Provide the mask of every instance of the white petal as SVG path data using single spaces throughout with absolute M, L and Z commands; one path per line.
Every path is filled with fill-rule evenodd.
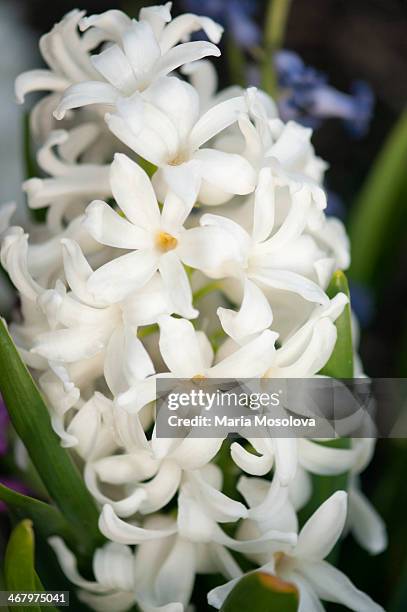
M 93 297 L 87 288 L 87 282 L 93 272 L 80 247 L 75 241 L 66 238 L 61 240 L 63 254 L 64 268 L 67 281 L 74 294 L 85 303 L 97 306 Z
M 327 362 L 331 355 L 337 339 L 337 330 L 333 322 L 327 318 L 323 318 L 315 324 L 309 343 L 300 355 L 296 361 L 289 366 L 283 367 L 279 370 L 282 377 L 291 377 L 304 378 L 318 373 Z
M 357 454 L 354 449 L 337 449 L 328 447 L 310 440 L 299 440 L 300 450 L 300 459 L 301 463 L 305 469 L 315 474 L 326 475 L 341 474 L 353 468 L 357 459 Z
M 298 294 L 308 301 L 322 304 L 326 304 L 329 300 L 323 289 L 314 282 L 297 273 L 286 270 L 280 270 L 269 268 L 260 268 L 250 273 L 250 278 L 258 281 L 270 287 L 281 290 L 290 291 Z
M 157 76 L 165 76 L 181 66 L 201 59 L 205 57 L 212 56 L 219 57 L 221 54 L 220 50 L 210 42 L 204 42 L 197 41 L 180 44 L 171 49 L 162 56 L 154 68 L 154 70 Z
M 372 554 L 378 554 L 382 552 L 386 549 L 388 541 L 385 523 L 373 506 L 369 501 L 356 487 L 352 487 L 349 492 L 349 516 L 353 535 L 360 545 Z
M 273 178 L 268 168 L 263 168 L 260 172 L 258 185 L 256 189 L 254 206 L 253 239 L 257 242 L 261 242 L 268 238 L 274 226 L 275 202 L 275 188 Z
M 201 168 L 199 162 L 192 160 L 175 166 L 167 165 L 163 167 L 161 171 L 159 169 L 157 179 L 162 178 L 165 182 L 167 189 L 171 190 L 191 209 L 197 200 L 201 184 Z
M 168 2 L 164 5 L 150 6 L 141 8 L 139 15 L 139 20 L 146 21 L 149 23 L 152 28 L 157 39 L 159 38 L 162 33 L 165 24 L 171 22 L 171 14 L 172 2 Z
M 140 513 L 147 514 L 160 510 L 166 506 L 175 495 L 179 487 L 182 475 L 182 471 L 179 465 L 173 461 L 168 460 L 163 462 L 156 476 L 147 483 L 143 485 L 143 489 L 146 494 L 146 498 L 140 506 Z
M 208 464 L 215 456 L 222 445 L 223 439 L 219 438 L 204 439 L 190 438 L 185 438 L 178 447 L 170 456 L 186 469 L 192 470 L 201 468 Z
M 191 473 L 190 479 L 196 496 L 206 505 L 206 510 L 216 522 L 233 522 L 243 518 L 247 518 L 248 514 L 247 508 L 241 503 L 231 499 L 214 487 L 204 481 L 198 472 L 196 473 Z
M 115 542 L 125 544 L 140 544 L 150 540 L 166 538 L 176 533 L 177 529 L 176 525 L 169 528 L 160 530 L 146 529 L 128 523 L 118 518 L 110 505 L 105 505 L 100 516 L 99 525 L 100 530 L 106 537 Z
M 28 268 L 30 255 L 28 244 L 28 234 L 21 234 L 22 230 L 20 227 L 18 233 L 6 235 L 3 241 L 1 249 L 1 258 L 2 264 L 16 288 L 30 301 L 35 302 L 37 298 L 43 291 L 42 287 L 33 279 Z
M 95 393 L 78 411 L 67 427 L 67 432 L 76 438 L 78 442 L 75 449 L 84 460 L 94 457 L 102 452 L 112 452 L 116 447 L 111 428 L 105 424 L 104 415 L 112 409 L 111 402 L 101 394 Z
M 268 156 L 276 158 L 282 165 L 287 166 L 292 169 L 296 167 L 299 162 L 302 162 L 308 153 L 310 146 L 310 142 L 312 130 L 304 127 L 293 121 L 289 121 L 284 127 L 282 132 L 278 139 L 268 152 Z
M 206 112 L 199 120 L 194 127 L 191 133 L 189 142 L 192 150 L 199 149 L 202 145 L 210 140 L 215 136 L 238 120 L 240 114 L 246 112 L 246 104 L 243 96 L 227 100 L 218 104 Z
M 187 265 L 193 268 L 204 271 L 208 271 L 221 277 L 225 275 L 223 266 L 239 261 L 240 257 L 239 249 L 234 237 L 221 228 L 213 226 L 211 226 L 190 229 L 183 233 L 177 249 L 177 253 L 182 261 Z
M 183 319 L 177 319 L 167 316 L 163 316 L 159 318 L 160 334 L 160 339 L 159 344 L 161 354 L 167 366 L 174 375 L 178 378 L 191 378 L 205 372 L 205 365 L 203 361 L 197 335 L 192 323 Z M 182 340 L 182 351 L 179 350 L 179 344 L 181 338 Z
M 294 334 L 288 339 L 278 351 L 276 355 L 276 361 L 279 367 L 287 366 L 291 364 L 301 356 L 307 348 L 312 337 L 313 329 L 317 321 L 324 317 L 330 318 L 330 320 L 335 321 L 341 313 L 348 300 L 345 294 L 338 294 L 334 299 L 329 301 L 326 305 L 315 308 L 311 316 L 305 324 Z
M 297 556 L 308 560 L 311 559 L 320 560 L 325 558 L 330 552 L 336 543 L 342 532 L 345 524 L 347 509 L 347 494 L 343 491 L 336 491 L 329 499 L 324 502 L 310 518 L 303 527 L 299 535 L 296 551 Z
M 118 10 L 109 10 L 102 13 L 83 18 L 80 22 L 79 26 L 81 31 L 84 31 L 93 26 L 101 29 L 114 39 L 112 40 L 118 39 L 122 36 L 126 29 L 130 27 L 131 23 L 131 19 L 123 12 Z
M 231 446 L 231 457 L 238 467 L 247 473 L 256 476 L 262 476 L 268 474 L 272 467 L 274 459 L 272 455 L 266 455 L 258 456 L 248 451 L 241 445 L 235 442 Z
M 94 557 L 93 566 L 93 570 L 96 578 L 99 583 L 109 586 L 113 589 L 117 589 L 125 591 L 132 591 L 134 588 L 134 581 L 133 570 L 134 558 L 132 550 L 128 547 L 112 543 L 108 543 L 102 548 L 97 550 Z
M 301 575 L 294 571 L 290 578 L 299 589 L 300 595 L 300 600 L 299 605 L 298 612 L 325 612 L 325 609 L 319 600 L 318 596 L 305 579 Z
M 126 321 L 133 327 L 149 325 L 156 323 L 160 315 L 165 314 L 172 314 L 174 310 L 164 286 L 161 276 L 157 273 L 142 289 L 135 292 L 128 297 L 123 304 L 123 310 L 125 314 Z
M 208 593 L 207 597 L 209 605 L 217 609 L 220 609 L 229 595 L 232 591 L 237 585 L 240 580 L 240 577 L 234 579 L 229 581 L 222 585 L 214 588 Z
M 122 117 L 116 114 L 112 114 L 106 113 L 105 119 L 110 130 L 117 138 L 140 156 L 156 166 L 163 165 L 168 157 L 168 150 L 162 138 L 150 129 L 146 129 L 142 132 L 138 131 L 134 133 L 126 120 Z
M 117 153 L 112 164 L 110 177 L 113 196 L 121 209 L 128 219 L 136 226 L 151 230 L 158 228 L 160 220 L 160 213 L 156 197 L 150 181 L 147 175 L 141 167 L 126 156 L 127 155 Z
M 127 612 L 134 604 L 135 598 L 133 592 L 126 593 L 122 591 L 99 595 L 84 590 L 77 592 L 78 599 L 97 612 Z
M 135 92 L 137 88 L 136 80 L 130 64 L 122 49 L 117 45 L 111 45 L 99 54 L 92 56 L 91 60 L 94 66 L 99 73 L 117 89 L 124 94 L 130 94 Z
M 123 518 L 127 518 L 135 515 L 139 511 L 141 504 L 146 500 L 146 493 L 142 488 L 137 486 L 131 493 L 124 498 L 113 502 L 109 497 L 103 494 L 100 490 L 99 484 L 94 470 L 92 464 L 87 464 L 85 468 L 84 477 L 85 483 L 91 494 L 99 504 L 109 504 L 113 509 L 117 516 Z
M 212 149 L 200 149 L 194 153 L 194 159 L 200 161 L 200 169 L 202 178 L 210 184 L 223 191 L 230 194 L 245 195 L 253 192 L 256 184 L 256 174 L 250 163 L 241 156 Z
M 99 300 L 105 300 L 111 303 L 116 303 L 127 297 L 131 292 L 142 287 L 150 280 L 157 269 L 158 262 L 156 253 L 152 250 L 140 250 L 119 257 L 102 266 L 92 274 L 88 281 L 87 286 L 88 290 Z
M 384 612 L 384 609 L 373 601 L 368 595 L 357 589 L 343 573 L 326 562 L 321 561 L 319 562 L 308 562 L 301 565 L 301 572 L 316 592 L 323 600 L 339 603 L 356 612 Z
M 143 97 L 146 101 L 150 102 L 153 107 L 164 113 L 178 134 L 178 143 L 177 150 L 173 149 L 172 157 L 177 158 L 179 155 L 187 157 L 189 153 L 188 140 L 191 130 L 200 116 L 200 102 L 198 94 L 194 88 L 190 84 L 175 77 L 161 77 L 154 81 L 154 83 L 144 92 Z
M 87 359 L 93 356 L 104 348 L 106 339 L 106 332 L 104 329 L 92 328 L 83 328 L 80 327 L 72 329 L 62 329 L 47 333 L 40 334 L 36 339 L 34 345 L 33 352 L 53 361 L 73 362 L 84 359 Z
M 188 606 L 194 585 L 195 575 L 196 556 L 193 544 L 178 537 L 170 553 L 159 570 L 158 575 L 155 581 L 154 588 L 156 594 L 159 602 L 180 602 L 184 607 Z
M 220 41 L 223 31 L 222 27 L 211 19 L 191 14 L 183 14 L 172 20 L 165 28 L 160 39 L 160 44 L 163 54 L 175 46 L 179 41 L 183 40 L 194 32 L 203 29 L 211 41 L 216 44 Z
M 112 590 L 107 586 L 83 579 L 79 574 L 77 570 L 77 562 L 75 557 L 67 547 L 61 538 L 57 537 L 52 537 L 48 539 L 48 543 L 54 551 L 58 559 L 59 564 L 67 577 L 73 584 L 82 588 L 91 590 L 92 592 L 106 593 Z
M 275 546 L 276 552 L 286 545 L 290 548 L 295 545 L 297 537 L 295 533 L 285 532 L 271 529 L 265 532 L 258 538 L 247 540 L 240 540 L 228 537 L 216 524 L 214 531 L 214 541 L 231 549 L 246 554 L 258 554 L 265 553 L 269 554 Z
M 94 104 L 106 104 L 111 105 L 115 104 L 118 96 L 118 92 L 112 85 L 96 81 L 86 81 L 88 82 L 78 83 L 73 85 L 66 90 L 57 108 L 54 112 L 55 119 L 63 119 L 67 110 L 78 108 Z
M 298 465 L 298 439 L 291 439 L 277 438 L 273 440 L 273 445 L 275 454 L 276 472 L 280 481 L 283 486 L 287 486 L 295 477 Z
M 134 415 L 138 413 L 144 406 L 155 400 L 157 396 L 156 391 L 156 381 L 155 377 L 150 377 L 142 381 L 133 384 L 129 390 L 119 395 L 116 399 L 117 406 L 124 408 L 129 414 Z
M 70 84 L 69 80 L 48 70 L 32 70 L 21 74 L 16 78 L 15 85 L 15 93 L 17 100 L 20 104 L 24 102 L 24 99 L 27 94 L 33 91 L 64 91 Z
M 210 369 L 211 377 L 220 378 L 241 378 L 253 378 L 263 376 L 273 358 L 275 350 L 274 345 L 279 334 L 266 330 L 259 336 Z
M 224 331 L 237 342 L 244 338 L 263 331 L 270 327 L 273 319 L 272 312 L 270 305 L 263 293 L 255 284 L 248 280 L 245 280 L 244 295 L 240 310 L 236 312 L 232 310 L 223 308 L 218 308 L 217 313 Z
M 134 225 L 119 215 L 105 202 L 96 200 L 89 204 L 85 212 L 84 226 L 94 239 L 104 245 L 125 249 L 142 249 L 154 247 L 151 235 L 143 229 Z
M 159 263 L 159 268 L 165 287 L 174 306 L 174 311 L 181 316 L 189 319 L 198 317 L 199 312 L 192 306 L 192 293 L 191 288 L 187 274 L 179 258 L 175 252 L 169 252 L 162 256 Z
M 161 51 L 155 37 L 152 29 L 149 23 L 144 21 L 132 21 L 131 26 L 123 33 L 122 40 L 124 51 L 137 77 L 142 77 L 157 61 L 161 56 Z
M 174 193 L 170 192 L 165 199 L 162 212 L 161 221 L 161 225 L 163 230 L 171 234 L 177 234 L 189 215 L 193 206 L 193 203 L 187 204 Z
M 92 467 L 99 479 L 104 483 L 116 485 L 124 485 L 134 481 L 140 481 L 150 479 L 156 475 L 159 465 L 159 463 L 151 457 L 151 453 L 149 450 L 139 449 L 134 451 L 130 454 L 114 455 L 103 458 L 93 462 Z
M 305 189 L 301 189 L 291 195 L 291 205 L 288 213 L 281 226 L 271 238 L 261 245 L 260 250 L 269 253 L 274 253 L 283 248 L 289 248 L 286 246 L 298 239 L 306 226 L 311 204 L 311 200 L 309 192 Z

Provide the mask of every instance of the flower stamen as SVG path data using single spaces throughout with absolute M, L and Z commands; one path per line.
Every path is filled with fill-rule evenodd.
M 167 232 L 161 231 L 156 236 L 156 245 L 159 250 L 165 253 L 175 249 L 178 244 L 178 240 L 173 236 Z

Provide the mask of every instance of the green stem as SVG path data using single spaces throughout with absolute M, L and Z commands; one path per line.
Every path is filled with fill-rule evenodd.
M 238 85 L 245 88 L 247 84 L 246 71 L 246 60 L 244 54 L 231 36 L 228 36 L 226 40 L 228 65 L 230 80 L 233 85 Z
M 384 147 L 378 157 L 352 210 L 349 226 L 349 232 L 352 248 L 352 260 L 349 276 L 354 280 L 364 283 L 369 283 L 374 276 L 380 263 L 382 254 L 392 240 L 392 235 L 394 228 L 393 220 L 400 204 L 400 197 L 405 180 L 405 162 L 407 154 L 407 111 L 405 111 L 391 133 Z
M 198 290 L 193 294 L 193 299 L 194 303 L 197 302 L 207 295 L 215 291 L 220 290 L 220 286 L 218 281 L 214 281 L 214 282 L 209 283 Z
M 283 44 L 285 36 L 291 3 L 291 0 L 269 0 L 269 5 L 267 10 L 264 41 L 265 53 L 265 58 L 263 66 L 263 89 L 272 96 L 276 96 L 278 91 L 277 82 L 277 77 L 274 65 L 274 54 L 280 49 Z

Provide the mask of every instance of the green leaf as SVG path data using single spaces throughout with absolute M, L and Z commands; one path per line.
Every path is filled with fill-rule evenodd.
M 265 18 L 264 47 L 264 54 L 262 70 L 262 88 L 270 95 L 274 98 L 278 95 L 278 81 L 274 63 L 274 57 L 276 52 L 283 47 L 292 0 L 269 0 Z
M 37 591 L 37 586 L 36 574 L 34 567 L 34 536 L 32 528 L 32 522 L 29 520 L 24 520 L 13 530 L 6 550 L 5 559 L 5 577 L 6 589 L 10 591 Z M 41 611 L 38 605 L 32 606 L 20 606 L 19 609 L 29 612 L 34 610 Z
M 353 356 L 352 331 L 351 326 L 351 311 L 349 302 L 345 307 L 342 313 L 335 323 L 337 330 L 337 339 L 334 350 L 329 360 L 320 373 L 324 375 L 336 378 L 352 378 L 354 373 Z M 345 293 L 350 298 L 348 282 L 344 273 L 338 270 L 334 274 L 327 291 L 328 296 L 332 299 L 339 293 Z
M 240 580 L 225 601 L 220 612 L 240 612 L 243 610 L 250 610 L 250 612 L 293 612 L 298 611 L 299 599 L 298 591 L 295 585 L 284 581 L 275 576 L 270 575 L 263 572 L 254 572 L 247 575 Z
M 364 283 L 371 281 L 382 254 L 392 240 L 392 223 L 399 200 L 399 195 L 406 180 L 407 138 L 407 111 L 405 111 L 394 128 L 373 167 L 357 200 L 352 208 L 349 227 L 352 249 L 352 262 L 349 274 L 352 279 Z
M 98 529 L 98 512 L 94 502 L 68 452 L 61 447 L 59 439 L 53 430 L 47 408 L 43 399 L 25 365 L 22 361 L 4 324 L 0 320 L 0 390 L 8 409 L 13 426 L 26 447 L 30 457 L 50 496 L 74 531 L 85 555 L 92 555 L 95 548 L 104 541 Z
M 5 582 L 6 590 L 19 592 L 23 591 L 40 592 L 44 591 L 42 584 L 35 570 L 35 545 L 34 534 L 31 520 L 24 520 L 16 526 L 11 535 L 7 547 L 5 557 Z M 39 612 L 43 609 L 38 605 L 32 605 L 28 606 L 20 605 L 19 609 L 23 611 L 30 612 L 37 610 Z M 51 611 L 56 609 L 52 606 L 45 608 Z
M 57 509 L 49 504 L 21 494 L 6 487 L 0 483 L 0 500 L 4 502 L 19 520 L 26 519 L 31 519 L 34 523 L 40 534 L 46 539 L 51 536 L 58 535 L 64 539 L 67 543 L 71 543 L 75 542 L 75 536 L 70 526 Z

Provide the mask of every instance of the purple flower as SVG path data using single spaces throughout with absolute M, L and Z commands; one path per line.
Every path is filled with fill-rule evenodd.
M 0 484 L 1 484 L 17 492 L 25 495 L 29 495 L 30 493 L 29 489 L 22 483 L 19 480 L 12 477 L 4 476 L 0 476 Z M 6 511 L 7 507 L 4 502 L 0 501 L 0 514 Z
M 7 451 L 8 443 L 8 432 L 9 418 L 8 413 L 3 400 L 0 395 L 0 456 L 4 455 Z
M 374 97 L 371 89 L 368 84 L 361 81 L 355 82 L 352 86 L 350 94 L 343 93 L 328 84 L 326 76 L 311 67 L 306 66 L 300 57 L 292 51 L 283 50 L 277 53 L 275 59 L 275 64 L 280 86 L 286 91 L 280 103 L 280 113 L 284 120 L 294 119 L 314 129 L 320 126 L 323 120 L 330 118 L 340 118 L 344 123 L 346 128 L 353 137 L 360 138 L 367 132 L 372 116 Z
M 183 0 L 183 4 L 188 11 L 201 15 L 208 16 L 224 26 L 233 36 L 237 44 L 244 48 L 249 48 L 259 44 L 261 39 L 261 31 L 255 20 L 256 13 L 259 6 L 259 0 Z

